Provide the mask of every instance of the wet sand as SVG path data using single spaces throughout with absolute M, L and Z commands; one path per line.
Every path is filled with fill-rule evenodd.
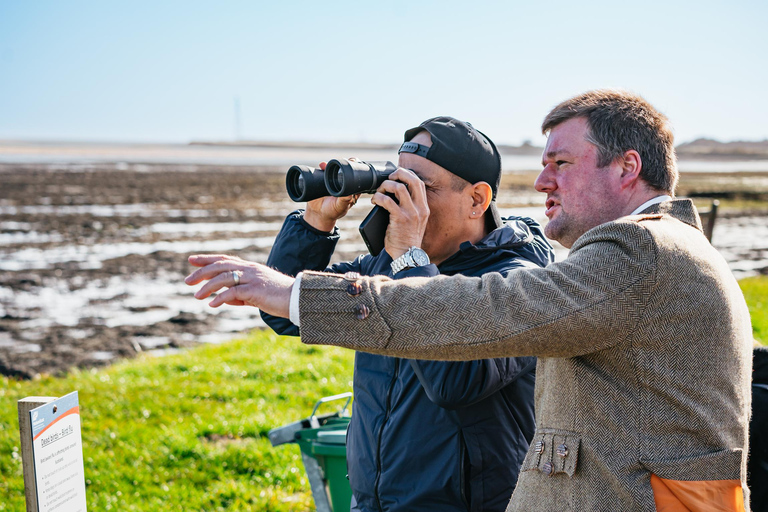
M 83 165 L 33 164 L 0 164 L 0 373 L 28 379 L 40 373 L 60 373 L 70 368 L 99 366 L 146 351 L 160 355 L 199 343 L 224 341 L 263 323 L 254 309 L 225 307 L 213 310 L 192 297 L 193 289 L 182 284 L 190 269 L 186 257 L 195 252 L 225 252 L 264 262 L 285 215 L 297 206 L 284 193 L 284 168 L 174 164 L 100 163 Z M 750 201 L 748 208 L 725 213 L 718 221 L 714 241 L 738 276 L 768 272 L 768 211 L 760 207 L 768 187 L 768 174 L 705 175 L 698 181 L 689 176 L 689 191 L 706 197 L 717 191 Z M 502 213 L 526 214 L 543 221 L 542 196 L 531 189 L 534 173 L 514 173 L 503 177 L 500 205 Z M 340 225 L 344 234 L 334 259 L 350 259 L 365 250 L 356 228 L 369 209 L 369 198 L 365 198 Z M 560 248 L 559 259 L 567 253 Z

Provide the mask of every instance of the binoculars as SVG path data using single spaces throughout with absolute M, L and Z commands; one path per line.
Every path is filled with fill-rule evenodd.
M 344 159 L 334 159 L 327 163 L 325 171 L 307 166 L 295 165 L 288 170 L 286 177 L 286 187 L 288 194 L 293 201 L 300 202 L 309 201 L 330 195 L 337 197 L 342 197 L 362 193 L 374 193 L 377 189 L 397 167 L 393 162 L 375 162 L 351 161 Z

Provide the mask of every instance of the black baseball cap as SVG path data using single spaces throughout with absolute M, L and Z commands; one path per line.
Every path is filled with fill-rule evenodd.
M 484 134 L 476 129 L 469 123 L 447 116 L 430 118 L 418 126 L 405 131 L 404 142 L 397 153 L 407 152 L 422 156 L 472 184 L 482 181 L 487 182 L 492 190 L 492 201 L 488 210 L 490 214 L 487 218 L 491 229 L 503 226 L 495 201 L 501 178 L 501 157 L 494 143 Z M 432 145 L 428 147 L 411 141 L 420 131 L 427 131 L 431 137 Z

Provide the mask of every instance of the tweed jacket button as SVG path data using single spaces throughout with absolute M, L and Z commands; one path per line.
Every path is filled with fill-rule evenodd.
M 367 318 L 370 312 L 369 308 L 365 305 L 363 304 L 359 304 L 355 309 L 356 316 L 359 320 L 363 320 Z
M 358 272 L 348 272 L 344 274 L 343 279 L 347 281 L 353 281 L 353 282 L 358 280 L 362 277 L 361 276 Z
M 542 471 L 545 475 L 550 476 L 552 475 L 554 469 L 552 463 L 548 462 L 542 466 Z
M 542 441 L 537 441 L 534 446 L 534 449 L 535 453 L 542 454 L 544 451 L 544 442 Z
M 358 296 L 362 291 L 362 287 L 360 283 L 358 282 L 350 282 L 347 287 L 347 294 L 353 297 Z
M 560 444 L 557 448 L 556 453 L 557 451 L 557 455 L 563 458 L 567 457 L 568 453 L 568 449 L 566 445 L 564 444 Z

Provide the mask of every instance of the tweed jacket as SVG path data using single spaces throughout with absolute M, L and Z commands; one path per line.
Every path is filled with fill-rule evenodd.
M 655 511 L 651 473 L 665 479 L 695 481 L 740 479 L 747 508 L 749 497 L 745 482 L 750 391 L 752 336 L 748 311 L 742 293 L 724 260 L 703 236 L 698 215 L 689 199 L 655 204 L 640 215 L 624 217 L 589 230 L 576 241 L 566 259 L 545 268 L 515 270 L 505 277 L 491 273 L 475 279 L 460 276 L 390 280 L 383 278 L 357 278 L 364 290 L 354 297 L 346 294 L 347 282 L 340 276 L 308 272 L 303 275 L 299 299 L 302 341 L 309 344 L 329 344 L 400 357 L 440 359 L 467 359 L 530 355 L 539 355 L 535 396 L 537 429 L 507 510 Z

